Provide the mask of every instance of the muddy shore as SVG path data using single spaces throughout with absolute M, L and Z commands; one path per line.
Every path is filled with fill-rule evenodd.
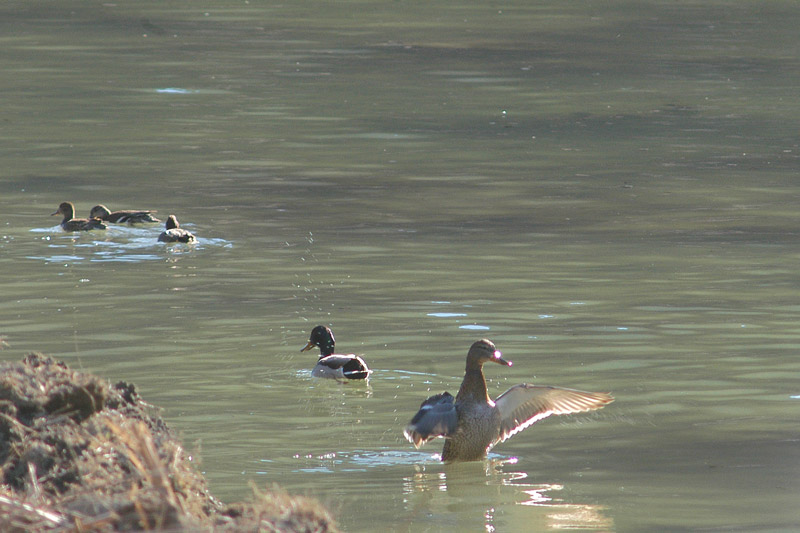
M 32 353 L 17 363 L 0 363 L 0 532 L 60 531 L 102 532 L 151 530 L 224 532 L 231 531 L 333 532 L 338 530 L 330 514 L 319 502 L 305 497 L 289 495 L 277 488 L 255 490 L 251 501 L 229 505 L 216 500 L 209 492 L 204 478 L 154 407 L 142 401 L 132 384 L 121 382 L 113 385 L 95 376 L 75 371 L 46 355 Z

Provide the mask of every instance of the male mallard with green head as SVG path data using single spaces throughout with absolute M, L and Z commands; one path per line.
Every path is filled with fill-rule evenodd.
M 51 214 L 51 216 L 61 214 L 63 218 L 60 224 L 65 231 L 86 231 L 96 229 L 100 229 L 104 230 L 108 228 L 102 221 L 96 218 L 85 219 L 81 218 L 74 218 L 75 211 L 74 206 L 71 202 L 62 202 L 56 211 Z
M 465 377 L 455 398 L 447 392 L 430 397 L 423 402 L 419 410 L 404 431 L 406 438 L 418 448 L 436 437 L 445 437 L 445 442 L 441 459 L 448 462 L 482 460 L 493 446 L 504 441 L 538 421 L 551 415 L 561 415 L 596 410 L 612 402 L 615 398 L 605 393 L 596 393 L 546 386 L 537 386 L 524 383 L 512 387 L 493 401 L 489 397 L 483 371 L 484 362 L 492 362 L 511 367 L 511 362 L 505 360 L 490 340 L 482 339 L 472 345 L 467 355 Z
M 165 231 L 160 234 L 158 240 L 162 242 L 173 242 L 192 243 L 196 241 L 196 237 L 187 230 L 180 228 L 177 218 L 173 215 L 169 215 L 165 225 L 166 227 Z
M 157 223 L 162 221 L 151 214 L 156 211 L 150 210 L 121 210 L 112 212 L 104 205 L 100 204 L 93 207 L 90 212 L 90 217 L 99 219 L 113 223 L 126 223 L 130 224 L 141 223 Z
M 372 372 L 360 356 L 353 354 L 334 354 L 335 339 L 331 330 L 327 326 L 319 325 L 312 329 L 307 345 L 300 350 L 304 352 L 310 350 L 315 346 L 320 348 L 320 357 L 312 372 L 312 376 L 317 377 L 354 380 L 367 379 Z

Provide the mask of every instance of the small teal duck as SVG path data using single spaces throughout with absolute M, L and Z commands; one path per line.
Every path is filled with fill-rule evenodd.
M 445 442 L 441 458 L 445 462 L 482 460 L 495 445 L 504 441 L 538 421 L 551 415 L 561 415 L 596 410 L 614 401 L 614 397 L 604 393 L 596 393 L 546 386 L 537 386 L 524 383 L 512 387 L 493 401 L 489 397 L 482 367 L 488 361 L 507 366 L 513 364 L 504 359 L 491 341 L 483 338 L 472 345 L 467 355 L 465 377 L 455 398 L 446 392 L 432 396 L 425 400 L 418 411 L 404 431 L 406 438 L 418 448 L 436 437 L 445 437 Z
M 177 218 L 173 215 L 170 214 L 166 222 L 166 230 L 160 234 L 158 240 L 162 242 L 173 242 L 192 243 L 196 241 L 196 237 L 188 231 L 180 228 Z
M 372 372 L 368 367 L 366 363 L 360 356 L 353 354 L 334 354 L 335 340 L 331 329 L 320 324 L 311 331 L 308 343 L 300 351 L 304 352 L 310 350 L 315 346 L 320 348 L 320 357 L 312 372 L 312 376 L 316 377 L 356 380 L 367 379 Z
M 60 224 L 65 231 L 85 231 L 97 229 L 105 230 L 108 227 L 102 221 L 96 218 L 82 219 L 84 218 L 77 219 L 73 217 L 75 212 L 74 205 L 70 202 L 62 202 L 57 209 L 51 216 L 62 214 L 63 218 Z
M 99 219 L 113 223 L 126 223 L 130 224 L 141 223 L 157 223 L 162 221 L 151 214 L 156 211 L 150 210 L 121 210 L 112 212 L 104 205 L 100 204 L 93 207 L 90 212 L 90 217 Z

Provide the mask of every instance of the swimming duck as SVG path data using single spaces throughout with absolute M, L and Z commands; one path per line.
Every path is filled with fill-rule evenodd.
M 77 219 L 73 217 L 75 212 L 74 205 L 70 202 L 62 202 L 57 209 L 51 216 L 60 214 L 64 217 L 60 225 L 66 231 L 86 231 L 96 229 L 100 229 L 104 230 L 108 228 L 102 221 L 96 218 L 84 219 L 83 218 Z
M 138 223 L 157 223 L 162 221 L 151 214 L 156 211 L 148 210 L 123 210 L 111 212 L 105 205 L 100 204 L 93 207 L 90 212 L 90 217 L 95 218 L 114 223 L 127 223 L 131 224 Z
M 196 241 L 196 237 L 188 231 L 180 228 L 177 218 L 173 215 L 170 214 L 166 222 L 166 230 L 160 234 L 157 241 L 166 242 L 173 242 L 192 243 Z
M 333 378 L 342 380 L 347 379 L 355 380 L 360 379 L 367 379 L 372 372 L 360 356 L 353 354 L 334 354 L 335 340 L 331 329 L 323 325 L 319 325 L 312 329 L 308 342 L 301 352 L 307 351 L 316 346 L 320 348 L 320 357 L 312 372 L 312 376 L 317 377 Z
M 547 386 L 538 386 L 525 383 L 513 386 L 493 401 L 489 398 L 482 367 L 488 361 L 507 366 L 513 365 L 504 359 L 491 341 L 483 339 L 474 343 L 467 354 L 465 377 L 455 398 L 446 392 L 432 396 L 425 400 L 418 411 L 404 431 L 406 438 L 418 448 L 436 437 L 446 438 L 441 458 L 444 462 L 482 460 L 491 448 L 540 420 L 554 414 L 560 415 L 595 410 L 603 407 L 615 400 L 609 394 L 588 392 Z

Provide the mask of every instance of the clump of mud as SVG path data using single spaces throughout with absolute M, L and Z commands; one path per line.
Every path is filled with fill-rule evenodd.
M 205 479 L 196 471 L 188 456 L 154 408 L 141 400 L 132 385 L 121 382 L 114 385 L 94 376 L 73 371 L 64 364 L 42 354 L 30 354 L 20 363 L 0 363 L 0 532 L 57 531 L 103 532 L 148 530 L 237 532 L 242 531 L 333 532 L 337 529 L 329 513 L 315 500 L 287 495 L 279 490 L 254 491 L 253 501 L 228 506 L 214 499 L 208 492 Z

